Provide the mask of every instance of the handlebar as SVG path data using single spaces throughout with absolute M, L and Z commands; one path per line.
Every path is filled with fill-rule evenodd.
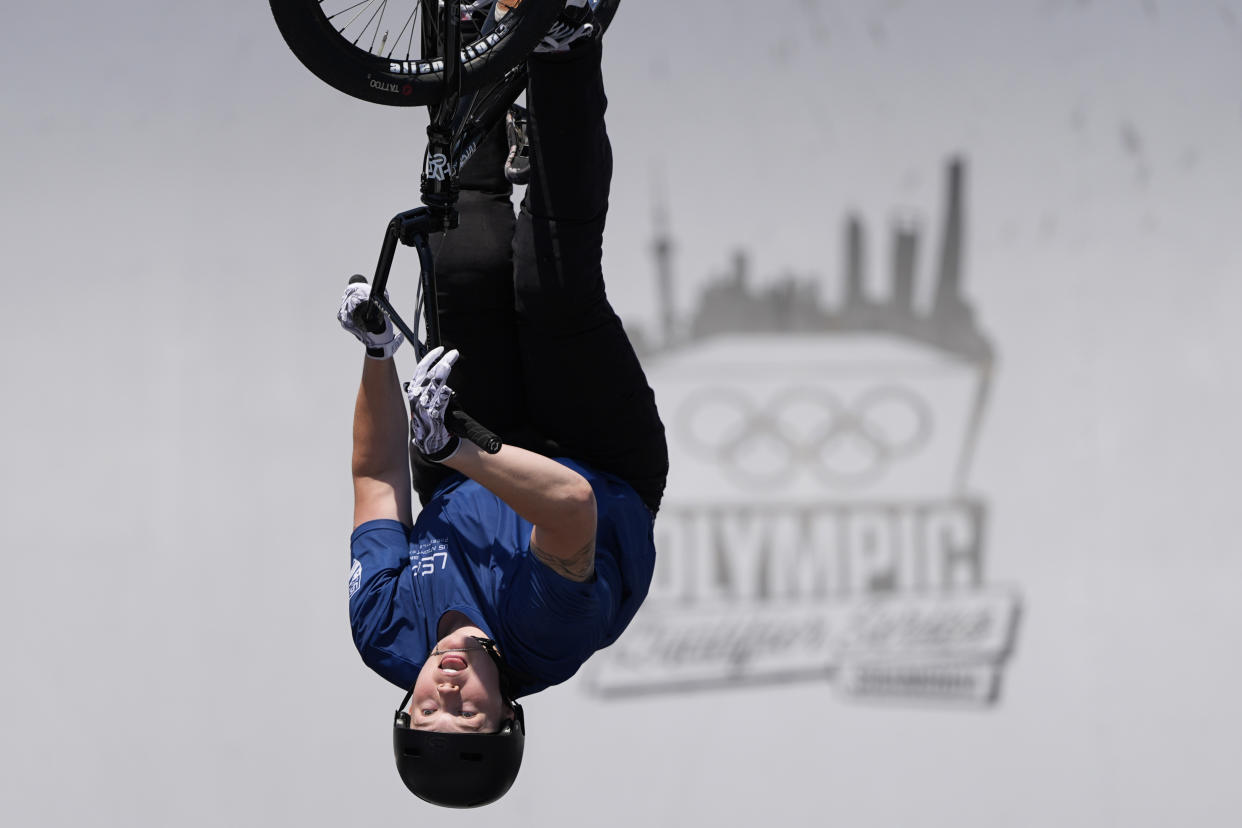
M 420 360 L 428 349 L 441 345 L 432 256 L 427 234 L 443 228 L 442 217 L 425 206 L 396 215 L 388 224 L 368 302 L 359 306 L 354 312 L 354 322 L 373 333 L 383 332 L 385 315 L 414 347 Z M 426 306 L 424 317 L 427 333 L 425 346 L 384 296 L 398 242 L 415 247 L 420 258 L 420 278 Z M 487 453 L 496 454 L 503 443 L 498 436 L 468 415 L 453 398 L 446 408 L 444 421 L 449 432 L 474 443 Z M 349 283 L 366 282 L 366 277 L 359 273 L 349 278 Z

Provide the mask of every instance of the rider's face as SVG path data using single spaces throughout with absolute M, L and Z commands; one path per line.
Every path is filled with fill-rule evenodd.
M 500 694 L 499 671 L 494 661 L 470 635 L 482 635 L 482 631 L 467 628 L 454 632 L 440 640 L 420 671 L 407 711 L 413 728 L 445 732 L 494 733 L 511 712 Z

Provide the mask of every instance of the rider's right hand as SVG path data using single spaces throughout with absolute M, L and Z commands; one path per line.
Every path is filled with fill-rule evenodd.
M 382 322 L 382 330 L 375 332 L 370 331 L 361 316 L 370 296 L 370 286 L 365 280 L 355 276 L 346 287 L 337 316 L 342 327 L 353 335 L 366 346 L 367 357 L 375 359 L 386 359 L 391 357 L 403 342 L 403 335 L 395 329 L 390 319 L 377 308 L 373 308 L 376 315 Z

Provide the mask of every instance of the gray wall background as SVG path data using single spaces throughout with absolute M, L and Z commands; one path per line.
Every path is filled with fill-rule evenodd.
M 1238 786 L 1239 564 L 1236 511 L 1242 294 L 1242 2 L 1218 0 L 914 0 L 627 3 L 609 35 L 607 67 L 617 171 L 606 260 L 614 304 L 637 327 L 657 323 L 650 245 L 653 180 L 662 180 L 677 244 L 678 300 L 684 309 L 738 247 L 750 252 L 758 278 L 839 272 L 842 216 L 855 209 L 878 230 L 898 211 L 937 218 L 943 161 L 956 152 L 970 160 L 967 289 L 1000 354 L 998 379 L 970 484 L 989 499 L 988 580 L 1018 586 L 1026 613 L 998 707 L 981 711 L 844 704 L 825 683 L 776 683 L 739 690 L 604 703 L 571 683 L 529 700 L 529 757 L 516 790 L 494 809 L 453 815 L 464 824 L 743 825 L 783 818 L 799 825 L 1236 825 L 1242 813 Z M 8 289 L 0 355 L 4 391 L 0 515 L 3 556 L 0 817 L 7 825 L 336 825 L 446 818 L 408 798 L 391 771 L 386 718 L 398 697 L 359 663 L 348 636 L 349 424 L 360 356 L 332 319 L 345 275 L 372 267 L 384 220 L 414 203 L 424 117 L 356 102 L 323 86 L 288 54 L 263 3 L 24 5 L 8 8 L 0 52 L 3 158 L 0 255 Z

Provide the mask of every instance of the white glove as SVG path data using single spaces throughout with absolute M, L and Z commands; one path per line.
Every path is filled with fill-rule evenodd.
M 446 408 L 452 396 L 452 391 L 446 384 L 447 377 L 459 355 L 457 350 L 445 352 L 443 347 L 437 347 L 427 353 L 417 366 L 413 379 L 404 386 L 410 404 L 412 441 L 415 447 L 428 459 L 434 462 L 443 462 L 455 454 L 460 445 L 460 439 L 447 431 L 443 419 Z
M 391 357 L 402 343 L 404 338 L 402 334 L 396 331 L 390 319 L 381 312 L 379 316 L 383 323 L 383 328 L 379 333 L 369 331 L 361 317 L 361 308 L 369 300 L 370 286 L 362 277 L 353 277 L 345 290 L 337 316 L 343 328 L 352 334 L 366 346 L 367 357 L 377 359 L 386 359 Z

